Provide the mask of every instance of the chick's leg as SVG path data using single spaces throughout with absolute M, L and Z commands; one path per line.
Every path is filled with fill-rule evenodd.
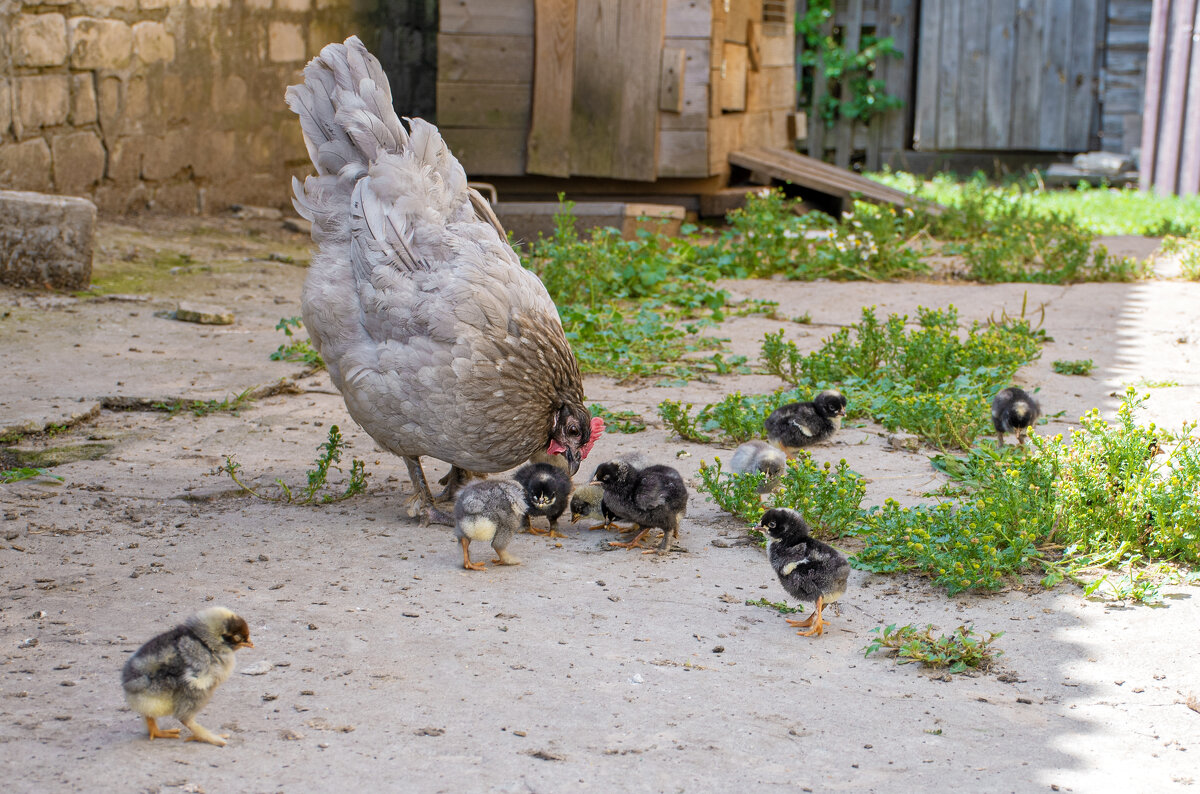
M 821 620 L 821 615 L 823 608 L 823 597 L 818 597 L 812 618 L 813 622 L 810 628 L 805 631 L 800 631 L 796 633 L 801 636 L 819 636 L 823 635 L 825 626 L 829 625 L 829 622 Z
M 641 529 L 634 539 L 628 542 L 610 541 L 608 545 L 615 547 L 632 549 L 633 548 L 641 548 L 641 539 L 649 532 L 650 527 Z
M 414 489 L 414 493 L 407 502 L 407 507 L 410 517 L 422 513 L 422 524 L 427 525 L 431 523 L 435 523 L 453 526 L 454 522 L 451 517 L 434 506 L 434 501 L 418 457 L 404 457 L 403 459 L 408 469 L 410 478 Z
M 191 731 L 191 735 L 187 736 L 185 741 L 198 741 L 220 746 L 226 746 L 225 738 L 229 738 L 227 734 L 220 735 L 214 734 L 202 726 L 197 723 L 193 717 L 188 717 L 180 720 Z
M 154 717 L 148 716 L 144 717 L 148 731 L 148 738 L 151 740 L 158 738 L 179 738 L 180 729 L 176 728 L 170 729 L 163 729 L 159 728 Z
M 463 565 L 464 569 L 469 570 L 481 571 L 486 570 L 486 566 L 483 562 L 477 563 L 471 562 L 469 555 L 469 548 L 470 540 L 464 537 L 460 539 L 460 544 L 462 548 L 463 558 Z
M 493 564 L 502 565 L 517 565 L 521 564 L 521 560 L 508 553 L 505 548 L 495 548 L 497 557 L 492 560 Z

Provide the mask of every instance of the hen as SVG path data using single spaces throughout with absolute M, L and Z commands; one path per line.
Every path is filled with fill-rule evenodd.
M 452 464 L 444 498 L 449 498 L 470 472 L 497 472 L 515 467 L 540 451 L 564 455 L 573 474 L 594 435 L 578 365 L 567 341 L 555 306 L 538 278 L 523 268 L 486 200 L 468 186 L 465 172 L 432 124 L 409 118 L 407 131 L 392 108 L 390 88 L 379 63 L 356 36 L 327 46 L 304 69 L 304 83 L 287 88 L 287 104 L 299 116 L 307 149 L 318 174 L 293 183 L 296 210 L 313 223 L 312 235 L 317 247 L 302 294 L 303 321 L 353 419 L 380 445 L 404 459 L 415 489 L 413 500 L 430 522 L 453 523 L 434 503 L 418 458 L 427 455 Z

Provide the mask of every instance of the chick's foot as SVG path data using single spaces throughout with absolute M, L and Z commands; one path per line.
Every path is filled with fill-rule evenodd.
M 155 718 L 151 717 L 144 717 L 148 731 L 148 738 L 151 740 L 158 738 L 179 738 L 180 732 L 180 728 L 166 729 L 159 728 Z
M 228 738 L 228 734 L 217 735 L 211 732 L 191 719 L 187 720 L 183 720 L 184 724 L 192 733 L 184 739 L 187 741 L 196 741 L 208 743 L 217 746 L 226 746 L 224 739 Z
M 642 531 L 632 540 L 628 542 L 610 541 L 608 545 L 615 547 L 631 549 L 636 548 L 643 548 L 641 545 L 642 538 L 646 535 L 650 528 L 640 530 Z
M 470 560 L 469 553 L 469 540 L 466 538 L 461 538 L 460 543 L 462 548 L 463 558 L 463 566 L 465 570 L 482 571 L 486 570 L 486 565 L 483 563 L 475 563 Z

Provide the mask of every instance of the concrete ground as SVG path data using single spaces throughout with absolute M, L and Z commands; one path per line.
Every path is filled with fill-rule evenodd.
M 17 444 L 26 456 L 50 449 L 84 458 L 52 469 L 60 477 L 0 485 L 0 749 L 7 791 L 304 792 L 358 785 L 388 791 L 1013 791 L 1154 792 L 1189 789 L 1200 776 L 1199 602 L 1194 588 L 1172 587 L 1162 608 L 1090 601 L 1071 585 L 1045 592 L 1031 580 L 992 595 L 949 598 L 920 578 L 852 572 L 849 592 L 823 638 L 800 638 L 773 612 L 743 602 L 785 597 L 759 548 L 737 544 L 742 528 L 694 490 L 698 464 L 724 451 L 671 439 L 656 420 L 655 406 L 668 397 L 703 404 L 735 390 L 763 392 L 779 385 L 769 376 L 725 377 L 679 389 L 588 378 L 588 399 L 650 418 L 645 433 L 605 436 L 583 468 L 630 449 L 679 467 L 693 489 L 678 551 L 662 557 L 608 549 L 609 534 L 570 528 L 562 541 L 520 534 L 510 548 L 525 564 L 466 573 L 449 528 L 417 526 L 402 509 L 409 488 L 403 465 L 355 428 L 324 372 L 297 378 L 300 366 L 267 358 L 283 340 L 276 321 L 298 313 L 304 241 L 264 223 L 207 220 L 102 226 L 95 281 L 126 295 L 96 299 L 0 291 L 0 425 L 6 434 L 50 428 Z M 1174 428 L 1196 417 L 1200 384 L 1200 284 L 1162 278 L 1141 284 L 1069 286 L 738 282 L 731 290 L 781 301 L 780 316 L 811 313 L 808 327 L 756 317 L 731 320 L 719 331 L 754 360 L 763 332 L 782 327 L 808 349 L 873 303 L 883 314 L 954 303 L 965 322 L 1043 304 L 1050 343 L 1018 381 L 1036 387 L 1051 421 L 1038 432 L 1063 432 L 1093 405 L 1111 414 L 1126 384 L 1178 383 L 1151 391 L 1147 418 Z M 118 677 L 122 662 L 146 639 L 212 603 L 226 605 L 248 618 L 256 648 L 239 651 L 239 669 L 200 715 L 200 723 L 232 735 L 226 747 L 145 738 L 142 723 L 124 704 Z M 874 627 L 895 623 L 1004 632 L 999 672 L 947 677 L 862 654 Z M 332 506 L 304 507 L 249 499 L 213 470 L 232 454 L 251 478 L 301 483 L 330 424 L 336 422 L 371 475 L 368 493 Z M 847 428 L 813 453 L 819 461 L 844 459 L 870 480 L 868 500 L 918 501 L 940 483 L 927 455 L 889 448 L 883 428 L 867 423 Z M 215 399 L 292 377 L 301 392 L 264 397 L 232 414 L 115 410 L 183 398 Z M 233 326 L 193 326 L 167 317 L 182 298 L 233 309 Z M 1094 358 L 1098 367 L 1088 378 L 1056 375 L 1049 364 L 1057 358 Z M 1116 241 L 1148 254 L 1154 241 Z

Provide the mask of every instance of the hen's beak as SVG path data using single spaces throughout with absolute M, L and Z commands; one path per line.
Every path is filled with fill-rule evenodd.
M 561 454 L 567 461 L 570 474 L 573 476 L 578 470 L 581 460 L 577 452 L 568 447 Z

